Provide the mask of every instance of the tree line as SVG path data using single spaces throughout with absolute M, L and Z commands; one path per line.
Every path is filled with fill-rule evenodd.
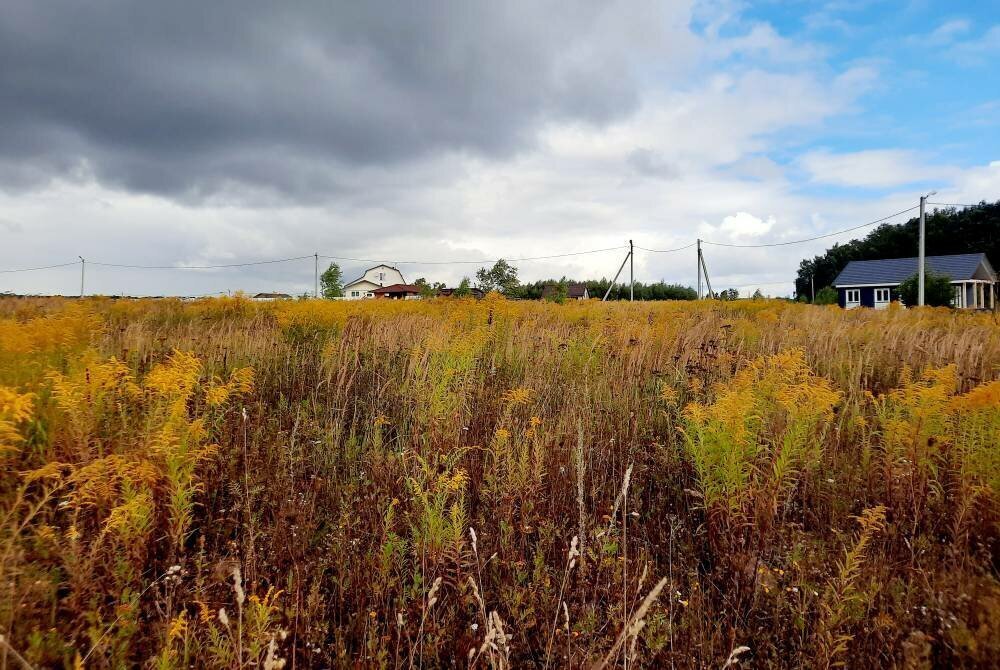
M 611 286 L 611 280 L 605 278 L 580 281 L 563 276 L 559 279 L 548 279 L 522 284 L 518 279 L 518 269 L 503 259 L 499 259 L 492 268 L 482 268 L 476 272 L 477 285 L 485 291 L 497 291 L 513 299 L 535 300 L 545 298 L 559 303 L 567 298 L 570 285 L 581 284 L 586 287 L 590 298 L 602 298 Z M 651 283 L 635 282 L 633 289 L 635 300 L 693 300 L 697 297 L 695 291 L 689 287 L 659 281 Z M 616 283 L 608 295 L 608 300 L 628 300 L 630 296 L 630 286 L 625 283 Z
M 589 297 L 603 298 L 612 282 L 608 279 L 578 281 L 566 277 L 523 283 L 519 281 L 517 268 L 504 259 L 500 259 L 490 268 L 480 268 L 476 274 L 475 287 L 485 292 L 496 291 L 512 299 L 548 299 L 559 302 L 567 298 L 569 285 L 580 284 L 586 285 Z M 693 300 L 697 297 L 694 288 L 659 281 L 650 283 L 634 282 L 634 296 L 636 300 Z M 320 275 L 321 295 L 327 299 L 343 297 L 343 275 L 338 263 L 333 263 Z M 420 288 L 422 297 L 434 297 L 446 284 L 439 282 L 429 282 L 424 278 L 418 278 L 413 283 Z M 628 300 L 630 296 L 629 285 L 617 283 L 608 294 L 608 300 Z M 472 295 L 473 282 L 468 277 L 464 277 L 451 295 L 458 297 L 466 297 Z M 546 295 L 546 287 L 554 287 Z
M 795 284 L 797 297 L 808 299 L 811 295 L 811 278 L 814 282 L 817 302 L 836 302 L 836 294 L 830 284 L 850 261 L 914 257 L 918 255 L 919 217 L 913 217 L 903 224 L 881 224 L 862 239 L 856 239 L 844 244 L 835 244 L 821 255 L 801 260 Z M 926 252 L 927 256 L 984 252 L 991 262 L 1000 262 L 1000 201 L 992 203 L 982 202 L 979 206 L 962 209 L 948 208 L 933 210 L 926 215 Z

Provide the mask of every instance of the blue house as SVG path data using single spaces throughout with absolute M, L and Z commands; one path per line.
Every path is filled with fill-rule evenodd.
M 838 303 L 842 308 L 868 307 L 876 309 L 886 308 L 893 301 L 899 300 L 898 287 L 904 281 L 918 272 L 918 257 L 849 262 L 832 283 L 838 294 Z M 953 307 L 966 309 L 985 309 L 994 307 L 997 276 L 984 253 L 924 257 L 926 272 L 949 276 L 954 289 Z

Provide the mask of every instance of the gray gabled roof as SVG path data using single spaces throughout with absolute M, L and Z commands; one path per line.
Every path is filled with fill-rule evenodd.
M 918 258 L 904 258 L 857 261 L 850 261 L 833 282 L 834 287 L 883 284 L 887 285 L 898 284 L 917 273 L 918 269 Z M 983 264 L 992 277 L 992 268 L 983 253 L 974 253 L 940 256 L 926 256 L 926 269 L 932 273 L 946 275 L 953 281 L 971 280 Z

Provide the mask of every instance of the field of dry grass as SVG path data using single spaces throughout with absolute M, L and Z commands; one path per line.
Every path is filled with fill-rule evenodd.
M 943 310 L 844 311 L 778 302 L 587 304 L 513 303 L 492 295 L 487 300 L 365 303 L 206 301 L 0 300 L 0 667 L 176 668 L 383 667 L 994 667 L 1000 654 L 1000 327 L 992 317 Z

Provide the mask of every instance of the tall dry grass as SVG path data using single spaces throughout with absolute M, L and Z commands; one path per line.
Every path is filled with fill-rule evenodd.
M 872 666 L 989 666 L 1000 653 L 1000 584 L 996 578 L 1000 461 L 1000 328 L 991 316 L 940 310 L 844 311 L 778 302 L 597 304 L 512 303 L 493 295 L 484 301 L 254 303 L 240 298 L 197 301 L 0 300 L 0 667 L 16 667 L 19 657 L 34 667 L 558 667 L 830 667 L 863 657 Z

